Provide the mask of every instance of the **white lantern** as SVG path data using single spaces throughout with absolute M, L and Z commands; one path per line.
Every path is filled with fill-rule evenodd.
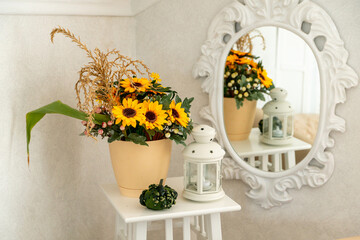
M 285 100 L 287 96 L 287 90 L 280 88 L 275 88 L 270 91 L 270 95 L 272 100 L 265 104 L 263 108 L 263 114 L 262 135 L 260 139 L 263 143 L 274 145 L 284 145 L 292 143 L 293 131 L 293 109 L 290 103 Z
M 222 198 L 225 194 L 222 188 L 221 175 L 221 162 L 225 152 L 218 143 L 213 142 L 216 133 L 214 128 L 204 125 L 195 126 L 191 134 L 196 141 L 191 143 L 183 150 L 184 164 L 184 189 L 183 196 L 188 199 L 196 201 L 210 201 Z

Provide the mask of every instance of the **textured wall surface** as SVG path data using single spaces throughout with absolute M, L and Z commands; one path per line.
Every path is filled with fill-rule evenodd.
M 3 111 L 0 115 L 0 235 L 1 240 L 100 239 L 112 239 L 114 230 L 114 214 L 112 208 L 105 198 L 98 184 L 115 182 L 110 162 L 106 141 L 96 141 L 78 136 L 83 129 L 79 121 L 59 115 L 54 116 L 48 115 L 33 129 L 30 168 L 27 167 L 25 133 L 25 113 L 56 100 L 60 100 L 74 107 L 76 106 L 74 85 L 77 80 L 80 67 L 88 62 L 84 52 L 68 39 L 60 35 L 55 36 L 55 44 L 51 44 L 49 34 L 52 29 L 58 25 L 69 28 L 85 42 L 91 50 L 96 47 L 103 49 L 119 48 L 127 55 L 135 55 L 135 20 L 128 18 L 82 17 L 16 16 L 0 16 L 0 98 Z
M 205 40 L 209 25 L 216 13 L 232 1 L 202 0 L 163 0 L 134 18 L 21 16 L 0 16 L 0 98 L 2 109 L 0 119 L 0 239 L 8 240 L 89 239 L 112 239 L 114 228 L 114 214 L 112 208 L 103 195 L 97 184 L 115 182 L 105 141 L 95 141 L 77 136 L 83 130 L 79 121 L 61 116 L 47 116 L 34 128 L 31 147 L 31 164 L 29 170 L 26 163 L 25 126 L 25 113 L 50 102 L 59 99 L 72 106 L 76 105 L 73 86 L 77 79 L 77 72 L 87 60 L 82 51 L 60 35 L 55 38 L 55 45 L 50 43 L 49 33 L 56 24 L 67 27 L 77 34 L 92 48 L 97 46 L 101 49 L 118 48 L 128 55 L 136 55 L 161 75 L 164 85 L 170 85 L 183 96 L 195 96 L 192 115 L 195 122 L 202 123 L 198 113 L 201 108 L 208 103 L 208 96 L 200 91 L 201 80 L 194 80 L 191 73 L 194 64 L 200 55 L 200 47 Z M 334 174 L 328 183 L 319 189 L 304 188 L 300 191 L 292 191 L 295 201 L 280 208 L 264 210 L 254 204 L 243 193 L 248 189 L 241 181 L 227 180 L 224 184 L 225 192 L 242 205 L 241 212 L 222 214 L 224 240 L 241 239 L 251 240 L 280 239 L 333 239 L 360 234 L 360 180 L 359 141 L 360 131 L 358 121 L 360 110 L 358 106 L 360 91 L 358 87 L 348 91 L 348 102 L 337 107 L 337 113 L 347 121 L 347 130 L 344 134 L 332 133 L 337 145 L 332 149 L 336 162 Z M 313 0 L 328 11 L 337 26 L 349 52 L 349 63 L 359 74 L 360 58 L 358 52 L 360 37 L 360 14 L 360 2 L 356 0 L 339 0 L 335 1 Z M 174 177 L 182 175 L 182 158 L 180 154 L 183 147 L 174 145 L 173 157 L 169 174 Z

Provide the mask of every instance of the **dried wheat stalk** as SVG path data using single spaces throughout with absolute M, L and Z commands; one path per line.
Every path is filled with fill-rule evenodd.
M 264 51 L 266 47 L 265 44 L 265 40 L 263 36 L 260 31 L 256 30 L 253 30 L 240 38 L 236 43 L 236 46 L 239 51 L 243 52 L 247 52 L 251 53 L 253 49 L 253 47 L 252 40 L 255 38 L 262 38 L 263 48 Z M 254 35 L 251 34 L 254 33 Z
M 114 119 L 111 112 L 112 107 L 118 104 L 117 100 L 120 94 L 120 87 L 119 83 L 121 79 L 126 78 L 132 79 L 134 75 L 139 76 L 147 74 L 149 79 L 151 73 L 148 67 L 141 61 L 132 59 L 123 55 L 118 51 L 114 49 L 106 52 L 102 52 L 97 48 L 91 51 L 75 35 L 68 30 L 59 26 L 51 31 L 51 41 L 53 42 L 55 34 L 60 33 L 71 39 L 75 43 L 86 52 L 88 57 L 90 58 L 90 62 L 79 70 L 79 79 L 75 85 L 76 95 L 79 110 L 83 111 L 89 115 L 86 129 L 90 136 L 94 138 L 90 133 L 94 125 L 93 120 L 93 116 L 98 107 L 107 109 L 111 115 L 111 118 Z

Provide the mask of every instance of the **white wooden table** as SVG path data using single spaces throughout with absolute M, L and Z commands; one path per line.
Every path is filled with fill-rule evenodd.
M 295 151 L 302 150 L 310 149 L 311 145 L 301 140 L 294 137 L 292 143 L 287 145 L 271 145 L 265 144 L 260 141 L 260 130 L 257 128 L 253 128 L 250 135 L 248 139 L 241 141 L 230 141 L 233 148 L 241 158 L 250 164 L 251 166 L 259 168 L 262 170 L 267 171 L 279 172 L 290 168 L 296 165 Z M 285 161 L 285 166 L 282 166 L 283 154 Z M 269 161 L 271 158 L 271 162 Z
M 184 240 L 190 240 L 191 230 L 200 232 L 206 239 L 213 240 L 222 240 L 220 213 L 224 212 L 237 211 L 241 209 L 240 205 L 227 196 L 219 200 L 202 203 L 188 200 L 182 197 L 183 185 L 183 177 L 167 178 L 166 184 L 175 189 L 179 195 L 175 204 L 169 209 L 158 211 L 150 210 L 140 204 L 138 198 L 128 198 L 121 195 L 116 184 L 110 184 L 101 186 L 108 199 L 116 210 L 116 224 L 115 239 L 146 240 L 148 227 L 152 221 L 165 220 L 165 230 L 166 240 L 173 240 L 173 219 L 182 218 L 183 236 Z

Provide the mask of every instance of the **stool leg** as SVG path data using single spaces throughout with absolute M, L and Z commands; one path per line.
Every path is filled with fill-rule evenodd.
M 173 240 L 173 228 L 172 219 L 166 219 L 165 222 L 165 232 L 166 240 Z
M 295 156 L 295 151 L 290 151 L 286 153 L 285 156 L 285 169 L 288 169 L 294 167 L 296 165 Z
M 268 155 L 264 154 L 265 155 L 260 156 L 261 160 L 261 170 L 266 171 L 268 171 Z
M 206 228 L 206 230 L 208 237 L 209 240 L 221 240 L 222 238 L 221 226 L 221 222 L 220 213 L 214 213 L 205 216 Z
M 272 168 L 273 172 L 279 172 L 280 170 L 280 166 L 281 154 L 277 153 L 275 154 L 273 154 L 272 157 Z
M 144 222 L 140 222 L 134 223 L 134 236 L 135 234 L 134 239 L 137 240 L 146 240 L 147 236 L 147 223 L 146 221 Z
M 250 156 L 249 159 L 249 164 L 253 167 L 255 167 L 255 157 L 254 156 Z
M 183 220 L 183 240 L 190 240 L 190 235 L 191 237 L 190 230 L 190 217 L 184 217 Z

